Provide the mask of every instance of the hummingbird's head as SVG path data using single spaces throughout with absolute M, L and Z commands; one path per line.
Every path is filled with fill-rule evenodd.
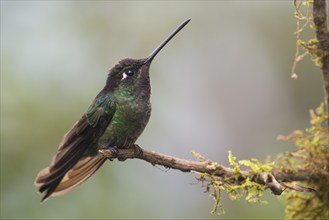
M 125 58 L 121 60 L 110 70 L 106 84 L 103 91 L 109 91 L 114 90 L 118 88 L 121 88 L 130 90 L 134 90 L 135 95 L 139 95 L 139 93 L 144 91 L 150 93 L 149 67 L 151 63 L 154 58 L 163 47 L 190 21 L 190 18 L 184 22 L 164 41 L 147 57 L 143 59 L 137 59 Z
M 131 89 L 139 87 L 144 87 L 149 86 L 150 82 L 149 77 L 149 68 L 152 60 L 147 59 L 149 58 L 140 59 L 124 58 L 117 63 L 109 72 L 107 82 L 105 87 L 109 90 L 113 90 L 117 88 L 129 88 Z

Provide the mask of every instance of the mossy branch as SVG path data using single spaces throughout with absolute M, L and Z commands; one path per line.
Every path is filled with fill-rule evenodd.
M 299 191 L 308 192 L 312 191 L 311 189 L 299 186 L 293 186 L 287 187 L 288 186 L 280 182 L 302 181 L 306 181 L 311 177 L 317 179 L 322 178 L 320 173 L 318 174 L 314 173 L 311 175 L 304 170 L 298 170 L 293 172 L 283 169 L 275 169 L 271 173 L 269 168 L 268 170 L 260 168 L 262 167 L 267 167 L 254 159 L 250 161 L 247 160 L 239 161 L 240 164 L 251 167 L 250 170 L 241 171 L 238 164 L 235 165 L 235 158 L 230 154 L 230 162 L 235 168 L 226 167 L 210 160 L 206 159 L 194 152 L 191 152 L 198 157 L 199 161 L 187 160 L 171 156 L 158 153 L 154 151 L 143 149 L 137 146 L 138 150 L 135 148 L 119 149 L 113 150 L 104 148 L 98 151 L 111 160 L 116 159 L 123 161 L 127 159 L 134 159 L 134 158 L 143 160 L 153 165 L 153 166 L 158 165 L 166 167 L 166 168 L 179 170 L 183 172 L 191 172 L 201 174 L 201 178 L 199 180 L 203 181 L 205 176 L 212 177 L 218 177 L 224 183 L 230 183 L 231 186 L 240 186 L 248 182 L 253 182 L 270 189 L 275 195 L 280 195 L 285 188 L 287 188 Z M 255 167 L 259 167 L 258 171 Z
M 212 174 L 216 176 L 229 178 L 234 177 L 233 169 L 222 166 L 217 164 L 215 166 L 213 162 L 209 160 L 195 161 L 187 160 L 171 156 L 158 153 L 154 151 L 146 150 L 147 149 L 136 150 L 136 148 L 128 148 L 126 149 L 118 149 L 115 153 L 111 150 L 107 149 L 103 149 L 99 150 L 102 154 L 110 159 L 118 158 L 121 162 L 127 159 L 132 159 L 136 158 L 148 162 L 154 166 L 157 165 L 163 166 L 167 168 L 179 170 L 183 172 L 190 172 L 194 171 L 195 172 Z M 249 175 L 249 172 L 243 172 L 243 175 Z
M 313 5 L 313 20 L 316 27 L 316 38 L 318 42 L 318 50 L 322 52 L 321 61 L 322 63 L 321 70 L 322 68 L 324 93 L 325 101 L 327 112 L 329 112 L 329 32 L 327 22 L 327 11 L 326 0 L 314 0 Z M 328 120 L 328 125 L 329 123 L 329 118 Z
M 302 169 L 297 169 L 292 172 L 283 168 L 274 168 L 272 172 L 261 172 L 263 173 L 256 172 L 252 169 L 243 171 L 239 171 L 238 178 L 236 178 L 237 174 L 233 168 L 223 166 L 215 162 L 209 160 L 197 161 L 187 160 L 145 149 L 142 149 L 142 152 L 134 150 L 134 148 L 118 149 L 114 154 L 112 150 L 106 148 L 99 150 L 102 154 L 111 160 L 116 159 L 123 161 L 127 159 L 141 159 L 153 165 L 153 166 L 158 165 L 166 167 L 166 168 L 179 170 L 183 172 L 189 172 L 204 173 L 225 179 L 230 179 L 230 182 L 240 184 L 248 178 L 253 181 L 262 185 L 266 185 L 273 184 L 274 181 L 283 182 L 302 181 L 306 181 L 310 179 L 318 179 L 322 178 L 321 173 L 307 173 L 307 171 Z M 274 191 L 282 191 L 284 187 L 283 188 L 280 184 L 273 187 L 274 194 L 281 194 Z M 272 181 L 268 179 L 272 177 Z

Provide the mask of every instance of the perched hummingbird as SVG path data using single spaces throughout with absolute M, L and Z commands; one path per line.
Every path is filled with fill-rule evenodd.
M 44 194 L 41 202 L 45 201 L 50 195 L 55 196 L 64 194 L 72 190 L 88 179 L 108 159 L 97 151 L 102 148 L 108 148 L 112 150 L 119 148 L 131 148 L 136 147 L 135 142 L 144 129 L 150 117 L 151 111 L 150 97 L 151 93 L 149 70 L 151 62 L 160 50 L 191 20 L 189 19 L 183 23 L 157 48 L 146 58 L 140 59 L 136 59 L 126 58 L 121 60 L 110 69 L 105 86 L 98 94 L 86 112 L 64 136 L 59 145 L 57 154 L 54 156 L 50 165 L 39 172 L 36 178 L 35 183 L 40 193 Z

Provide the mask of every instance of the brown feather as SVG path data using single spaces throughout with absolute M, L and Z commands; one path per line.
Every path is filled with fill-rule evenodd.
M 64 194 L 72 190 L 88 179 L 91 175 L 95 173 L 101 165 L 108 159 L 101 155 L 100 155 L 96 157 L 85 157 L 78 161 L 78 163 L 68 172 L 65 175 L 58 186 L 56 188 L 52 194 L 52 196 L 56 196 Z

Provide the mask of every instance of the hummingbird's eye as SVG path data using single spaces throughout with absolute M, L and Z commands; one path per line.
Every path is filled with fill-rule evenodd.
M 127 71 L 123 73 L 121 81 L 122 80 L 123 80 L 128 76 L 133 76 L 135 74 L 135 70 L 134 69 L 131 69 L 127 70 Z
M 135 72 L 133 69 L 130 69 L 126 71 L 126 74 L 129 76 L 133 76 Z

